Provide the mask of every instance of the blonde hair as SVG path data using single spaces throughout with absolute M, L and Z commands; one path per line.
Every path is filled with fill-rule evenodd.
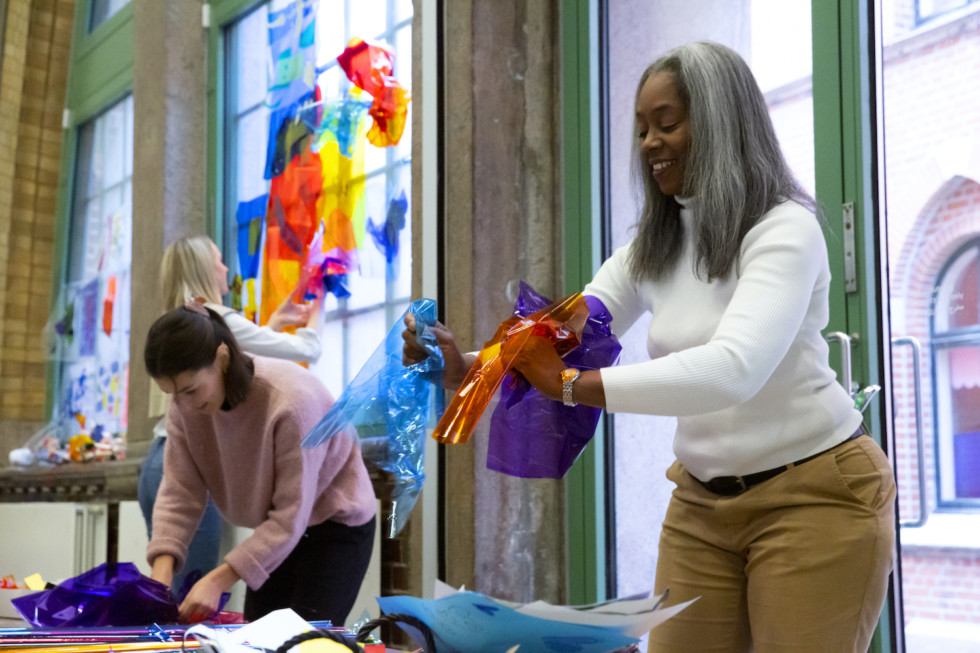
M 171 310 L 184 305 L 188 297 L 203 297 L 208 303 L 221 304 L 221 294 L 214 277 L 215 261 L 215 249 L 211 240 L 206 235 L 180 238 L 166 248 L 161 263 L 161 275 L 162 293 L 165 310 Z

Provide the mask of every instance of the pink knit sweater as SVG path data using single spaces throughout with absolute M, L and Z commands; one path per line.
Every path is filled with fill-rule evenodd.
M 314 374 L 291 362 L 255 356 L 255 375 L 246 400 L 233 409 L 211 416 L 182 414 L 174 403 L 168 411 L 164 474 L 153 512 L 153 536 L 146 553 L 150 565 L 158 555 L 169 554 L 175 557 L 175 570 L 179 570 L 186 558 L 187 546 L 202 516 L 209 491 L 222 516 L 233 525 L 256 529 L 252 535 L 229 552 L 225 559 L 250 588 L 258 589 L 293 549 L 307 527 L 329 520 L 352 526 L 365 524 L 376 512 L 375 497 L 357 441 L 347 433 L 339 433 L 313 450 L 300 447 L 301 440 L 326 412 L 334 400 Z

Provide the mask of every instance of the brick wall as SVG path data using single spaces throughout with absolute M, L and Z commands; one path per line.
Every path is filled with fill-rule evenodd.
M 945 549 L 914 555 L 903 555 L 902 563 L 903 575 L 903 593 L 906 622 L 915 617 L 961 623 L 978 623 L 978 608 L 980 604 L 980 559 L 971 556 L 953 557 Z
M 9 448 L 7 440 L 30 431 L 44 420 L 45 390 L 45 360 L 41 333 L 48 316 L 54 254 L 55 216 L 62 139 L 61 118 L 64 105 L 74 10 L 74 0 L 20 0 L 6 3 L 7 10 L 0 75 L 0 397 L 0 434 L 0 450 Z

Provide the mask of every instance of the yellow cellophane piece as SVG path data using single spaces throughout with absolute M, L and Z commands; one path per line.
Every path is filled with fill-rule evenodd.
M 46 585 L 40 573 L 36 573 L 25 578 L 24 583 L 28 589 L 38 591 L 43 590 Z
M 515 359 L 531 336 L 549 337 L 560 357 L 578 346 L 582 331 L 589 315 L 589 308 L 581 293 L 575 293 L 525 318 L 514 316 L 501 323 L 493 337 L 486 342 L 433 432 L 433 438 L 444 444 L 456 444 L 468 441 L 476 425 Z
M 322 165 L 323 183 L 317 209 L 324 227 L 323 251 L 329 253 L 337 248 L 348 253 L 364 242 L 366 221 L 365 208 L 365 177 L 366 135 L 368 131 L 368 121 L 362 113 L 349 135 L 350 151 L 349 157 L 342 151 L 336 135 L 328 130 L 323 132 L 317 144 Z M 367 95 L 354 87 L 349 94 L 352 101 Z

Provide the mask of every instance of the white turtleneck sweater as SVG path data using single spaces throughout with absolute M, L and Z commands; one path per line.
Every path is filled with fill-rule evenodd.
M 734 271 L 725 279 L 706 283 L 694 274 L 695 248 L 691 238 L 691 214 L 682 202 L 681 218 L 685 227 L 683 251 L 673 272 L 655 282 L 633 283 L 627 269 L 628 246 L 620 248 L 609 258 L 583 292 L 601 299 L 613 315 L 612 329 L 620 336 L 647 310 L 653 314 L 646 342 L 651 361 L 601 369 L 607 411 L 678 416 L 678 424 L 673 445 L 675 456 L 695 477 L 705 480 L 718 476 L 748 474 L 795 461 L 833 446 L 853 434 L 862 418 L 828 364 L 828 346 L 820 332 L 828 324 L 830 274 L 824 237 L 815 216 L 794 201 L 774 206 L 745 236 Z

